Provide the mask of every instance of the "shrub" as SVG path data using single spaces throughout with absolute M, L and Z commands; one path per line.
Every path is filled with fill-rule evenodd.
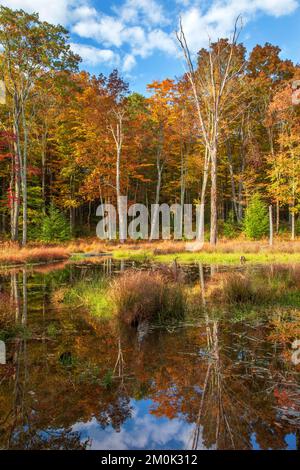
M 65 241 L 70 239 L 70 233 L 69 226 L 63 214 L 61 214 L 52 204 L 49 210 L 49 214 L 44 217 L 42 225 L 41 236 L 42 241 L 47 242 L 58 242 Z
M 238 230 L 238 226 L 235 220 L 233 211 L 230 211 L 230 212 L 226 221 L 224 222 L 223 227 L 223 234 L 226 238 L 231 239 L 235 238 L 237 234 Z
M 162 322 L 183 319 L 186 311 L 186 299 L 182 284 L 169 282 L 163 274 L 157 272 L 133 271 L 128 271 L 119 278 L 114 281 L 111 286 L 111 297 L 118 315 L 126 324 L 134 326 L 145 320 L 152 320 Z
M 265 205 L 258 194 L 255 194 L 252 198 L 250 202 L 246 211 L 244 223 L 244 231 L 247 237 L 251 239 L 260 239 L 264 236 L 268 234 L 269 226 L 269 218 L 267 209 Z

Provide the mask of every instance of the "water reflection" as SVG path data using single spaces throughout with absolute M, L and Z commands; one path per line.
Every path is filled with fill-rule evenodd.
M 44 274 L 24 270 L 11 272 L 1 278 L 0 330 L 7 347 L 7 364 L 0 366 L 0 447 L 8 449 L 78 449 L 82 448 L 107 449 L 289 449 L 300 447 L 300 418 L 299 367 L 295 367 L 287 353 L 288 343 L 283 341 L 276 322 L 239 322 L 234 325 L 224 320 L 211 319 L 208 306 L 202 322 L 192 326 L 179 326 L 170 330 L 144 325 L 137 331 L 120 325 L 114 320 L 101 322 L 82 310 L 70 311 L 52 302 L 52 294 L 57 287 L 71 284 L 79 279 L 91 279 L 101 272 L 108 276 L 128 268 L 127 264 L 104 260 L 102 265 L 73 265 Z M 200 283 L 204 307 L 206 282 L 212 274 L 210 268 L 197 265 L 190 267 L 189 281 Z

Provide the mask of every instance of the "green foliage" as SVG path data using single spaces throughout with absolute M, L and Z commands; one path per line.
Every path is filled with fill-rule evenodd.
M 237 234 L 238 230 L 238 226 L 235 220 L 233 211 L 230 211 L 230 212 L 226 221 L 224 222 L 223 227 L 223 234 L 226 238 L 231 239 L 235 238 Z
M 31 330 L 27 327 L 23 325 L 10 325 L 3 329 L 0 329 L 0 340 L 2 341 L 6 341 L 17 338 L 25 340 L 26 339 L 30 339 L 32 335 L 32 334 Z
M 103 386 L 107 389 L 111 388 L 113 383 L 113 372 L 112 370 L 108 370 L 105 374 L 102 382 Z
M 49 214 L 44 217 L 42 225 L 41 236 L 42 241 L 47 242 L 60 242 L 65 241 L 70 239 L 70 232 L 69 225 L 66 220 L 63 214 L 61 214 L 52 204 L 49 210 Z
M 28 195 L 27 193 L 28 201 L 28 216 L 27 214 L 28 220 L 28 238 L 31 240 L 35 240 L 41 238 L 41 222 L 43 215 L 43 206 L 42 191 L 40 185 L 37 184 L 36 186 L 32 185 L 28 185 Z M 22 215 L 22 208 L 21 213 Z
M 244 223 L 244 232 L 247 237 L 251 239 L 260 239 L 264 236 L 268 234 L 269 226 L 269 218 L 267 208 L 263 202 L 258 194 L 254 194 L 250 202 L 246 211 Z
M 75 366 L 76 366 L 77 362 L 78 362 L 77 358 L 73 356 L 71 352 L 66 352 L 62 353 L 59 359 L 59 361 L 60 365 L 67 368 L 71 368 Z
M 55 324 L 53 323 L 51 323 L 47 328 L 47 332 L 48 336 L 55 338 L 58 334 L 59 331 L 58 330 Z
M 97 278 L 87 284 L 86 281 L 82 281 L 78 282 L 64 293 L 63 302 L 68 305 L 76 306 L 81 305 L 88 308 L 92 314 L 102 318 L 109 318 L 112 314 L 113 307 L 112 309 L 111 301 L 106 294 L 107 286 L 107 280 L 101 277 Z
M 28 82 L 37 77 L 40 79 L 53 70 L 60 71 L 64 70 L 77 71 L 80 58 L 71 51 L 71 47 L 68 43 L 68 33 L 61 25 L 55 26 L 40 20 L 38 14 L 29 14 L 22 10 L 12 10 L 4 6 L 0 6 L 0 42 L 5 53 L 4 71 L 7 69 L 12 78 L 17 80 L 21 74 L 27 75 Z M 27 52 L 21 54 L 20 51 Z
M 297 217 L 295 225 L 296 234 L 299 235 L 300 235 L 300 217 Z

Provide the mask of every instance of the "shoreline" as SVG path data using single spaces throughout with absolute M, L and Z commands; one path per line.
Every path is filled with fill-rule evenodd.
M 240 244 L 237 244 L 237 250 L 232 249 L 224 251 L 224 246 L 218 246 L 214 251 L 210 248 L 202 251 L 193 253 L 186 251 L 176 251 L 176 246 L 174 246 L 174 251 L 166 252 L 161 248 L 144 249 L 143 246 L 137 247 L 107 247 L 103 251 L 95 252 L 84 251 L 76 253 L 72 252 L 68 247 L 47 247 L 19 249 L 2 251 L 0 258 L 0 269 L 15 268 L 30 266 L 54 264 L 62 261 L 71 262 L 80 262 L 84 260 L 88 262 L 95 263 L 103 259 L 112 258 L 116 260 L 129 260 L 139 262 L 155 262 L 168 264 L 174 262 L 190 264 L 199 262 L 204 264 L 223 265 L 241 265 L 241 259 L 243 259 L 242 264 L 248 265 L 259 264 L 285 264 L 300 263 L 300 250 L 294 252 L 286 250 L 262 248 L 260 251 L 250 250 L 248 246 L 243 250 Z M 87 244 L 85 248 L 87 251 L 89 247 Z

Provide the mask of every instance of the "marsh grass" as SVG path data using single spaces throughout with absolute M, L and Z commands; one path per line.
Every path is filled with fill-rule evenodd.
M 199 283 L 192 285 L 187 281 L 185 270 L 175 263 L 172 265 L 150 265 L 139 270 L 135 269 L 125 271 L 112 280 L 103 278 L 81 281 L 62 292 L 58 291 L 54 297 L 75 307 L 84 307 L 90 312 L 100 318 L 118 318 L 127 325 L 136 326 L 145 321 L 164 325 L 203 317 L 207 313 L 228 318 L 231 314 L 234 319 L 247 318 L 264 317 L 264 311 L 272 307 L 300 308 L 300 267 L 282 265 L 277 267 L 272 265 L 258 268 L 253 266 L 237 271 L 218 272 L 205 282 L 205 293 L 201 289 Z
M 250 276 L 245 275 L 241 273 L 229 273 L 223 281 L 221 289 L 222 289 L 222 295 L 221 297 L 224 302 L 228 304 L 258 304 L 265 303 L 271 299 L 271 293 L 270 289 L 266 289 L 263 285 L 254 281 Z
M 59 296 L 62 302 L 73 305 L 76 307 L 87 307 L 91 313 L 99 317 L 105 318 L 106 317 L 110 317 L 112 313 L 113 307 L 110 297 L 107 294 L 108 280 L 101 277 L 100 278 L 91 280 L 90 282 L 84 281 L 80 281 L 70 288 L 63 291 Z
M 296 306 L 300 307 L 300 273 L 298 268 L 293 269 L 280 266 L 282 267 L 266 267 L 257 271 L 251 270 L 244 272 L 235 272 L 218 274 L 213 281 L 212 286 L 209 292 L 209 299 L 213 304 L 236 305 L 244 306 L 254 305 L 258 306 L 271 305 L 280 305 L 290 307 Z
M 119 259 L 130 259 L 143 262 L 147 262 L 152 260 L 169 263 L 177 258 L 179 262 L 192 262 L 197 261 L 210 264 L 239 264 L 241 256 L 245 256 L 248 263 L 279 263 L 300 262 L 300 241 L 290 241 L 278 238 L 271 249 L 267 240 L 256 242 L 247 241 L 241 237 L 233 240 L 220 240 L 217 246 L 213 247 L 206 243 L 200 251 L 193 253 L 187 252 L 187 244 L 182 241 L 175 241 L 171 240 L 150 242 L 146 241 L 128 241 L 121 245 L 117 241 L 105 242 L 94 238 L 88 239 L 81 239 L 58 245 L 51 244 L 31 243 L 25 248 L 20 248 L 18 244 L 7 242 L 0 243 L 0 265 L 5 266 L 44 263 L 49 263 L 55 261 L 71 259 L 73 261 L 80 261 L 85 253 L 107 254 Z
M 115 311 L 119 318 L 125 323 L 132 326 L 136 326 L 141 322 L 146 320 L 155 321 L 162 323 L 169 321 L 177 321 L 183 319 L 187 310 L 186 295 L 182 283 L 169 281 L 166 276 L 159 272 L 149 271 L 127 271 L 113 282 L 110 287 L 109 296 L 111 296 Z
M 40 246 L 36 247 L 20 248 L 18 245 L 10 243 L 4 243 L 0 245 L 0 265 L 15 265 L 35 263 L 43 262 L 47 263 L 48 262 L 67 259 L 69 256 L 68 250 L 62 246 L 57 247 L 49 246 Z

